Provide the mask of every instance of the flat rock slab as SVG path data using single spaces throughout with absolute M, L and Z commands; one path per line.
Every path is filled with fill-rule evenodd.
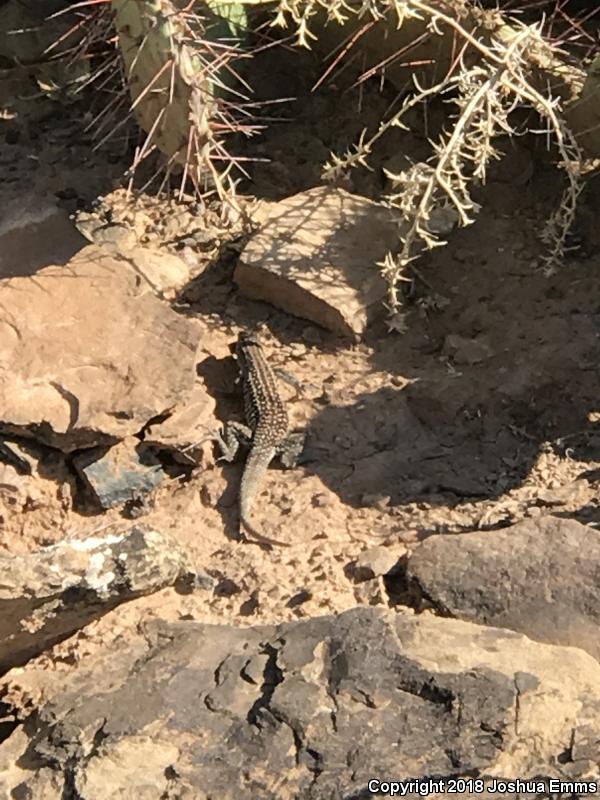
M 127 261 L 89 245 L 63 267 L 47 267 L 32 278 L 18 277 L 0 282 L 0 429 L 9 433 L 28 434 L 66 452 L 80 448 L 111 443 L 140 431 L 147 421 L 173 408 L 191 392 L 195 379 L 195 356 L 199 337 L 194 322 L 179 315 L 155 296 L 150 286 Z
M 471 621 L 513 629 L 543 642 L 581 647 L 600 661 L 600 532 L 575 521 L 548 516 L 540 519 L 531 519 L 497 531 L 446 536 L 432 536 L 415 549 L 408 562 L 407 575 L 409 580 L 440 612 Z
M 243 628 L 187 622 L 150 624 L 130 648 L 113 651 L 78 672 L 74 685 L 56 693 L 0 746 L 0 787 L 8 798 L 17 784 L 22 797 L 62 798 L 73 795 L 86 800 L 169 797 L 232 800 L 343 800 L 376 796 L 367 789 L 372 778 L 414 779 L 487 776 L 586 778 L 597 775 L 600 756 L 600 665 L 582 650 L 538 644 L 517 633 L 426 615 L 396 614 L 390 610 L 358 608 L 339 615 L 274 626 Z
M 12 204 L 4 206 L 0 223 L 0 278 L 33 275 L 39 270 L 52 265 L 63 265 L 86 245 L 86 241 L 73 224 L 66 212 L 49 199 L 28 194 L 23 198 L 16 198 Z
M 362 334 L 372 317 L 381 313 L 386 287 L 377 263 L 398 244 L 398 228 L 387 209 L 371 201 L 339 189 L 318 187 L 270 205 L 264 223 L 242 251 L 234 277 L 242 292 L 251 298 L 263 300 L 296 316 L 306 318 L 340 335 Z
M 86 539 L 71 539 L 25 556 L 0 557 L 0 672 L 19 665 L 101 616 L 114 607 L 128 600 L 157 591 L 189 573 L 186 554 L 169 538 L 149 528 L 134 526 L 127 533 L 96 536 Z
M 81 476 L 89 486 L 103 509 L 117 507 L 131 500 L 137 500 L 151 493 L 162 481 L 166 476 L 156 456 L 146 448 L 145 451 L 138 438 L 129 437 L 111 448 L 106 452 L 86 451 L 74 457 L 74 465 Z

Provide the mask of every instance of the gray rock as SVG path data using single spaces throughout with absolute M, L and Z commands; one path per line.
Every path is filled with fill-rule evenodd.
M 398 227 L 387 209 L 367 199 L 353 195 L 341 189 L 318 187 L 270 205 L 260 230 L 250 240 L 242 252 L 234 277 L 242 292 L 251 298 L 263 300 L 295 315 L 310 320 L 338 334 L 352 336 L 363 332 L 371 318 L 381 313 L 386 287 L 377 263 L 398 244 Z
M 119 506 L 131 500 L 138 500 L 152 492 L 166 476 L 156 456 L 146 448 L 142 451 L 140 441 L 133 437 L 129 437 L 100 455 L 96 450 L 83 452 L 74 458 L 73 463 L 81 476 L 91 488 L 102 508 L 107 509 Z
M 190 573 L 187 557 L 169 538 L 153 530 L 135 526 L 125 534 L 107 534 L 86 539 L 70 539 L 26 556 L 0 557 L 0 672 L 25 663 L 28 659 L 71 634 L 125 601 L 153 592 L 173 583 L 181 576 Z
M 174 797 L 249 800 L 341 800 L 371 797 L 367 783 L 374 778 L 420 779 L 486 775 L 585 777 L 596 774 L 600 750 L 600 664 L 582 651 L 539 644 L 513 633 L 425 615 L 399 615 L 387 610 L 360 608 L 339 615 L 274 626 L 242 628 L 186 622 L 177 624 L 153 623 L 127 648 L 109 652 L 78 672 L 75 685 L 57 692 L 0 746 L 0 788 L 8 798 L 17 784 L 22 796 L 43 796 L 48 800 L 74 795 L 85 800 Z M 571 761 L 563 756 L 575 748 Z
M 0 284 L 0 307 L 6 310 L 0 321 L 0 360 L 4 368 L 0 376 L 1 430 L 10 434 L 33 436 L 66 452 L 81 448 L 106 445 L 139 432 L 149 420 L 171 410 L 188 396 L 194 385 L 198 335 L 196 323 L 179 315 L 155 296 L 152 288 L 127 261 L 90 246 L 83 249 L 64 267 L 49 267 L 38 272 L 35 280 L 16 277 Z
M 600 532 L 575 521 L 546 516 L 527 520 L 511 527 L 489 532 L 430 537 L 414 550 L 408 562 L 407 578 L 442 613 L 468 620 L 512 629 L 544 642 L 580 647 L 600 660 Z
M 377 546 L 369 548 L 361 553 L 356 560 L 351 566 L 351 572 L 354 579 L 358 581 L 363 581 L 386 575 L 396 567 L 399 561 L 406 552 L 406 548 L 401 544 L 393 547 Z
M 448 236 L 458 225 L 459 219 L 456 209 L 453 206 L 449 205 L 434 208 L 430 213 L 429 219 L 427 223 L 427 229 L 432 233 L 440 237 Z

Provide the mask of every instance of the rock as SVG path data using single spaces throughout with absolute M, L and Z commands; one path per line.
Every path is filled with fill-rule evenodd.
M 103 509 L 107 509 L 119 506 L 129 501 L 136 500 L 151 493 L 166 477 L 158 459 L 147 447 L 143 449 L 139 440 L 133 437 L 129 437 L 102 454 L 97 450 L 85 451 L 74 458 L 73 463 L 80 475 L 90 487 Z
M 166 299 L 173 300 L 180 290 L 189 282 L 191 275 L 191 269 L 183 258 L 177 255 L 159 250 L 146 247 L 136 247 L 125 251 L 125 256 L 150 285 L 154 292 Z
M 156 294 L 167 299 L 173 299 L 179 290 L 187 284 L 191 276 L 191 269 L 183 258 L 160 249 L 141 246 L 135 231 L 123 223 L 103 224 L 94 216 L 82 214 L 78 216 L 77 225 L 81 233 L 100 250 L 106 253 L 111 252 L 128 261 L 131 265 Z
M 338 800 L 371 796 L 367 783 L 375 777 L 411 779 L 486 775 L 530 778 L 593 779 L 600 756 L 600 665 L 583 651 L 540 644 L 515 633 L 427 615 L 413 616 L 376 608 L 356 608 L 342 614 L 273 626 L 235 627 L 188 622 L 151 624 L 125 648 L 114 649 L 78 669 L 76 685 L 52 692 L 52 699 L 38 708 L 28 708 L 29 718 L 0 744 L 0 789 L 5 797 L 40 797 L 55 800 L 71 795 L 91 800 L 168 797 L 231 800 Z M 33 790 L 41 785 L 50 787 L 43 796 Z M 29 766 L 28 774 L 13 765 Z
M 23 529 L 28 526 L 23 518 L 23 514 L 42 507 L 48 508 L 48 503 L 52 503 L 56 497 L 56 483 L 40 478 L 39 473 L 28 473 L 22 469 L 6 463 L 0 463 L 0 516 L 3 536 L 8 536 L 19 549 L 26 546 L 21 539 Z M 56 510 L 50 508 L 45 515 L 45 523 L 50 526 L 57 521 Z M 60 478 L 60 472 L 54 476 Z
M 34 195 L 26 195 L 16 198 L 12 203 L 4 203 L 2 217 L 0 224 L 0 278 L 9 278 L 15 276 L 29 276 L 50 265 L 63 265 L 86 245 L 86 241 L 77 230 L 64 210 L 58 208 L 54 201 Z
M 399 561 L 406 553 L 406 548 L 402 544 L 395 547 L 376 546 L 368 549 L 362 552 L 351 566 L 352 577 L 357 581 L 363 581 L 386 575 L 392 571 L 397 566 Z
M 574 521 L 547 516 L 526 520 L 511 527 L 489 532 L 430 537 L 414 550 L 408 562 L 407 577 L 439 611 L 463 619 L 512 629 L 544 642 L 580 647 L 600 660 L 600 532 Z
M 242 252 L 234 276 L 242 292 L 249 297 L 266 301 L 297 316 L 306 318 L 340 335 L 362 334 L 372 316 L 380 313 L 387 286 L 376 263 L 398 244 L 398 229 L 389 212 L 378 204 L 340 189 L 318 187 L 269 205 L 268 214 L 259 231 L 250 240 Z
M 539 504 L 550 506 L 558 506 L 579 501 L 581 501 L 581 505 L 585 505 L 587 495 L 589 491 L 589 484 L 586 479 L 580 478 L 568 484 L 553 488 L 542 488 L 538 491 L 536 499 Z
M 370 507 L 375 508 L 381 511 L 385 511 L 389 506 L 391 502 L 391 498 L 389 494 L 379 493 L 368 494 L 367 492 L 361 499 L 361 504 Z
M 471 339 L 454 334 L 450 334 L 445 339 L 443 349 L 443 354 L 451 357 L 456 364 L 469 365 L 474 365 L 492 357 L 493 353 L 490 345 L 483 336 Z
M 181 576 L 190 572 L 184 552 L 169 538 L 153 530 L 134 525 L 126 534 L 109 534 L 82 539 L 70 539 L 28 555 L 0 558 L 0 672 L 19 665 L 103 615 L 109 610 L 126 601 L 158 590 L 174 583 Z
M 90 246 L 81 251 L 66 267 L 49 267 L 37 273 L 35 282 L 27 278 L 15 278 L 0 284 L 0 361 L 3 365 L 0 381 L 1 430 L 8 433 L 32 436 L 64 451 L 109 444 L 140 431 L 149 420 L 168 411 L 187 398 L 195 383 L 195 357 L 198 337 L 196 323 L 177 314 L 140 283 L 140 276 L 127 262 Z
M 145 433 L 144 442 L 154 446 L 164 448 L 172 451 L 175 459 L 183 463 L 190 464 L 197 464 L 201 450 L 200 443 L 204 438 L 218 426 L 215 417 L 215 410 L 216 404 L 214 398 L 208 394 L 204 385 L 196 384 L 188 399 L 183 403 L 164 421 L 151 425 Z
M 109 249 L 123 253 L 133 250 L 138 246 L 138 240 L 135 231 L 126 225 L 120 223 L 108 224 L 101 223 L 96 217 L 90 214 L 79 213 L 76 218 L 77 229 L 87 238 L 89 242 L 105 249 Z
M 382 605 L 386 606 L 389 605 L 389 599 L 382 580 L 380 576 L 377 578 L 364 580 L 354 586 L 354 597 L 357 604 L 371 606 Z
M 429 219 L 427 223 L 427 229 L 436 236 L 443 237 L 447 236 L 455 229 L 458 224 L 459 220 L 458 214 L 453 206 L 449 205 L 434 208 L 430 213 Z

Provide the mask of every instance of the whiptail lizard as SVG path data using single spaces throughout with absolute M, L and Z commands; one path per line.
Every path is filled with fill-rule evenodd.
M 279 394 L 276 375 L 264 355 L 256 335 L 249 333 L 241 333 L 236 344 L 236 352 L 242 385 L 246 425 L 236 422 L 228 422 L 223 430 L 212 437 L 216 440 L 221 450 L 223 461 L 232 462 L 237 454 L 240 444 L 250 448 L 242 476 L 239 495 L 240 523 L 240 536 L 245 528 L 259 544 L 289 546 L 284 543 L 266 537 L 257 531 L 249 521 L 251 505 L 269 465 L 275 456 L 279 456 L 283 467 L 294 467 L 304 446 L 305 436 L 303 432 L 289 432 L 289 420 L 285 405 Z

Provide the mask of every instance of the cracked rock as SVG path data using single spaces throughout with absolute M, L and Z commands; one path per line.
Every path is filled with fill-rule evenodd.
M 374 776 L 413 779 L 490 775 L 573 777 L 595 775 L 600 754 L 600 665 L 585 652 L 536 643 L 519 634 L 425 614 L 417 616 L 372 608 L 357 608 L 338 615 L 278 625 L 245 628 L 189 622 L 152 624 L 123 652 L 112 651 L 79 670 L 76 688 L 57 691 L 0 745 L 0 789 L 7 798 L 18 784 L 21 795 L 55 800 L 73 795 L 85 800 L 173 797 L 251 800 L 341 800 L 370 797 L 368 783 Z M 576 743 L 581 743 L 577 759 L 564 760 Z
M 26 556 L 0 557 L 0 672 L 19 665 L 101 616 L 119 604 L 175 583 L 179 577 L 190 572 L 184 553 L 171 539 L 156 531 L 135 525 L 127 533 L 96 536 L 85 539 L 70 539 Z
M 215 399 L 207 391 L 204 385 L 197 383 L 187 400 L 181 403 L 173 413 L 168 418 L 150 426 L 146 431 L 144 437 L 144 442 L 153 446 L 171 451 L 175 459 L 185 464 L 196 464 L 202 457 L 202 447 L 208 435 L 214 431 L 215 425 Z
M 514 629 L 543 642 L 581 647 L 600 661 L 600 531 L 574 521 L 548 516 L 526 520 L 510 527 L 490 532 L 430 537 L 414 550 L 408 562 L 407 577 L 422 595 L 440 612 L 471 621 Z
M 140 431 L 149 420 L 162 415 L 187 398 L 195 383 L 195 358 L 198 340 L 196 325 L 159 300 L 140 274 L 127 261 L 90 246 L 83 249 L 64 267 L 47 267 L 36 274 L 35 279 L 15 277 L 0 285 L 0 362 L 4 366 L 0 376 L 1 431 L 34 437 L 65 452 L 100 445 L 107 445 Z

